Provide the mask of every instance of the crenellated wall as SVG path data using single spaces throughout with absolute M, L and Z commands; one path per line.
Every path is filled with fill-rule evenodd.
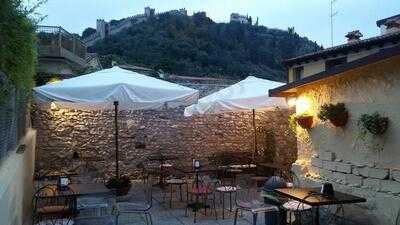
M 298 160 L 293 164 L 292 169 L 302 180 L 307 185 L 319 186 L 324 182 L 328 181 L 334 184 L 335 189 L 367 198 L 367 203 L 346 206 L 346 212 L 351 218 L 364 224 L 396 224 L 400 210 L 400 179 L 399 175 L 400 161 L 399 147 L 400 139 L 400 57 L 394 57 L 389 60 L 367 66 L 347 72 L 338 78 L 334 78 L 298 89 L 298 100 L 308 101 L 308 110 L 314 117 L 314 127 L 309 131 L 298 128 L 299 133 L 309 138 L 298 139 Z M 361 138 L 357 122 L 361 114 L 378 112 L 389 118 L 389 128 L 383 136 L 373 136 L 368 134 L 365 138 Z M 328 122 L 321 122 L 316 118 L 321 105 L 325 103 L 337 103 L 344 102 L 351 116 L 345 128 L 336 128 Z

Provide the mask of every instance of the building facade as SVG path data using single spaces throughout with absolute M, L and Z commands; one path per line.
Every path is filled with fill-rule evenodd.
M 368 202 L 355 205 L 345 206 L 346 218 L 361 224 L 383 224 L 394 225 L 399 223 L 400 201 L 400 157 L 398 152 L 400 129 L 400 118 L 398 113 L 400 108 L 400 29 L 395 29 L 399 26 L 391 17 L 376 23 L 383 33 L 378 36 L 366 39 L 359 39 L 363 35 L 358 31 L 353 31 L 346 35 L 348 43 L 287 60 L 286 65 L 288 69 L 288 84 L 269 91 L 272 96 L 283 96 L 289 99 L 294 99 L 297 116 L 305 113 L 313 117 L 313 124 L 311 129 L 304 129 L 297 126 L 298 142 L 297 162 L 292 165 L 292 170 L 305 186 L 319 186 L 323 183 L 331 182 L 336 190 L 366 198 Z M 349 113 L 348 123 L 342 128 L 334 127 L 330 122 L 322 121 L 317 117 L 322 105 L 331 103 L 344 103 Z M 363 133 L 360 124 L 361 116 L 365 114 L 371 115 L 376 112 L 389 119 L 388 129 L 384 135 L 375 135 L 368 133 Z

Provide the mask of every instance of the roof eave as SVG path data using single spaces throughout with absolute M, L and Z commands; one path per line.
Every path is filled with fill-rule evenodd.
M 295 95 L 297 88 L 305 86 L 331 77 L 339 75 L 347 71 L 361 67 L 370 64 L 374 63 L 390 58 L 394 56 L 400 55 L 400 45 L 395 47 L 388 48 L 386 49 L 382 49 L 378 52 L 365 57 L 333 68 L 327 71 L 325 71 L 309 76 L 298 81 L 293 82 L 274 89 L 269 90 L 269 95 L 273 97 L 285 97 Z

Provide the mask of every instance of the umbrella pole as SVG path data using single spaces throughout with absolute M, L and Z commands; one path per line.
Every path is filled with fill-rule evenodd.
M 119 148 L 118 135 L 119 137 L 118 130 L 118 101 L 114 101 L 114 107 L 115 111 L 114 114 L 115 132 L 115 153 L 116 173 L 116 177 L 119 178 Z
M 253 159 L 254 162 L 257 152 L 257 133 L 256 129 L 255 114 L 255 109 L 252 109 L 252 121 L 254 136 L 254 144 L 253 142 L 254 146 Z

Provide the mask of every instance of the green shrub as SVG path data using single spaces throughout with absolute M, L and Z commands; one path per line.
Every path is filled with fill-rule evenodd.
M 131 185 L 131 182 L 129 178 L 130 177 L 124 176 L 119 177 L 121 178 L 113 177 L 106 183 L 106 187 L 110 189 L 116 188 L 117 189 L 121 188 L 128 187 Z
M 387 129 L 389 124 L 389 120 L 388 117 L 384 117 L 382 116 L 377 112 L 376 112 L 372 114 L 365 114 L 361 115 L 358 121 L 358 125 L 363 132 L 368 131 L 373 134 L 376 135 L 382 135 Z
M 320 111 L 318 115 L 318 118 L 323 121 L 330 120 L 334 119 L 341 115 L 345 113 L 347 113 L 347 111 L 344 103 L 339 103 L 335 104 L 329 103 L 331 104 L 326 104 L 322 105 Z
M 30 91 L 34 83 L 35 69 L 36 71 L 37 54 L 35 32 L 35 26 L 36 22 L 30 16 L 34 11 L 42 2 L 30 9 L 28 9 L 23 5 L 22 0 L 0 0 L 0 70 L 6 74 L 8 80 L 0 82 L 0 103 L 5 100 L 12 89 L 13 85 L 25 97 L 29 96 Z

